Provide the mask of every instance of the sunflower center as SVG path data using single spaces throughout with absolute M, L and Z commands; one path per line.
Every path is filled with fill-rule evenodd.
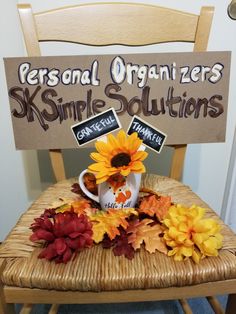
M 111 159 L 111 166 L 114 167 L 118 168 L 119 167 L 126 166 L 130 163 L 131 159 L 129 155 L 130 154 L 124 153 L 120 153 L 116 155 Z

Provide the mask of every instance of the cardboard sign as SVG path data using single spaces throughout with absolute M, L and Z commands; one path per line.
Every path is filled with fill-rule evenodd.
M 141 119 L 136 116 L 134 116 L 128 129 L 127 132 L 130 136 L 134 131 L 138 133 L 139 138 L 143 140 L 143 144 L 155 151 L 155 152 L 160 153 L 164 145 L 167 135 L 163 133 Z
M 143 54 L 76 56 L 62 56 L 11 58 L 4 59 L 16 147 L 22 149 L 74 148 L 78 146 L 71 132 L 71 126 L 103 112 L 113 107 L 124 129 L 128 128 L 133 117 L 138 116 L 144 121 L 168 135 L 166 143 L 170 145 L 179 144 L 211 142 L 222 142 L 225 138 L 230 67 L 230 52 L 189 52 L 185 53 L 163 53 Z
M 114 109 L 112 108 L 102 113 L 88 119 L 82 122 L 72 126 L 71 128 L 75 138 L 76 139 L 79 146 L 85 145 L 86 144 L 105 135 L 121 128 L 121 126 Z

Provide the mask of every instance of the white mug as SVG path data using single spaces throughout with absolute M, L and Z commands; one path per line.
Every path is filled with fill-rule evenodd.
M 118 187 L 111 183 L 110 180 L 104 182 L 98 185 L 98 195 L 92 194 L 86 187 L 84 183 L 83 178 L 87 170 L 83 170 L 79 176 L 79 184 L 82 190 L 85 194 L 87 196 L 91 199 L 99 203 L 102 209 L 115 208 L 113 209 L 129 208 L 133 208 L 135 205 L 138 197 L 141 180 L 141 174 L 137 174 L 133 173 L 130 174 L 126 177 L 121 177 L 124 178 L 124 182 Z

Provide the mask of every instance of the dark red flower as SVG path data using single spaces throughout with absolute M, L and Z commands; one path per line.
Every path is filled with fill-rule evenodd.
M 49 243 L 43 251 L 42 250 L 38 257 L 41 258 L 46 258 L 47 260 L 51 260 L 57 256 L 57 254 L 56 250 L 55 245 L 54 243 L 50 243 L 50 245 Z
M 32 235 L 31 234 L 30 240 L 34 242 L 38 240 L 44 240 L 48 242 L 50 242 L 54 241 L 55 237 L 53 233 L 41 228 L 37 228 L 39 229 L 36 229 Z
M 41 253 L 39 254 L 39 258 L 45 258 L 49 260 L 53 260 L 57 263 L 65 263 L 69 261 L 74 253 L 79 251 L 86 247 L 90 247 L 93 243 L 92 236 L 92 224 L 88 220 L 87 216 L 83 215 L 78 216 L 76 213 L 72 212 L 57 213 L 51 209 L 46 211 L 40 217 L 35 219 L 35 222 L 31 226 L 33 233 L 29 239 L 34 242 L 40 240 L 45 240 L 45 247 Z

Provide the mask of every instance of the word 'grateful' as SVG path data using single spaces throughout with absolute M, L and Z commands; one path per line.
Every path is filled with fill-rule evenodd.
M 77 132 L 77 137 L 80 141 L 81 140 L 86 137 L 87 137 L 92 133 L 96 131 L 96 132 L 100 132 L 101 131 L 105 128 L 111 124 L 115 122 L 115 120 L 112 116 L 108 116 L 108 118 L 102 119 L 98 122 L 92 124 L 88 126 L 87 126 L 80 131 Z

